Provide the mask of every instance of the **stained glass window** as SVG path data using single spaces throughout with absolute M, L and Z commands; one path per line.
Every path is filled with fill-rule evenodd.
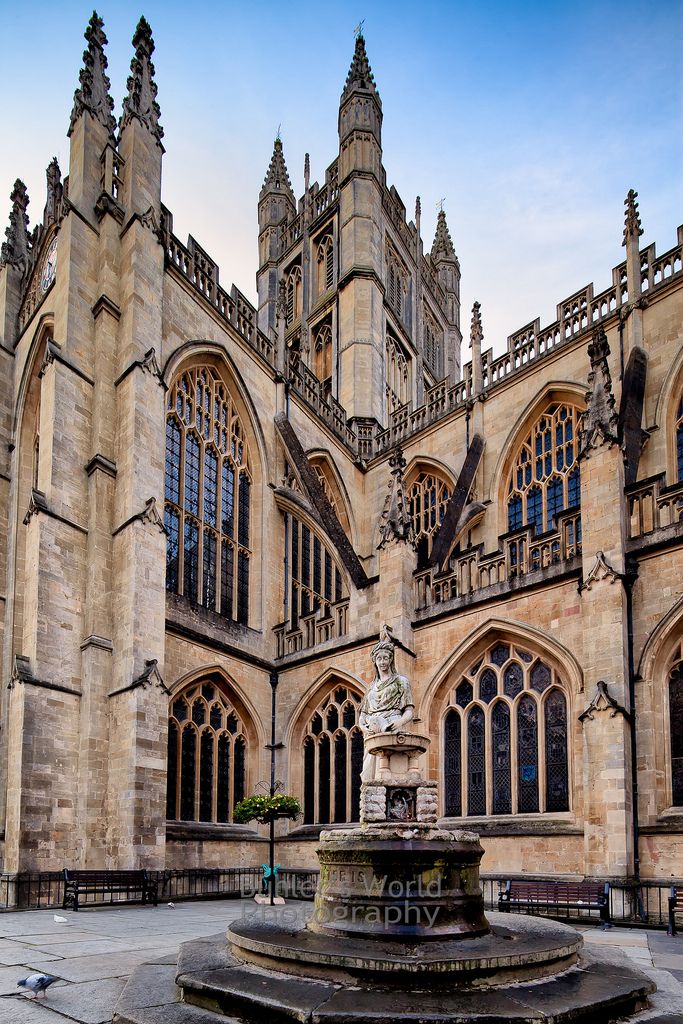
M 286 513 L 286 534 L 289 548 L 285 562 L 285 592 L 288 596 L 288 627 L 293 631 L 301 626 L 300 620 L 314 613 L 318 619 L 329 619 L 332 614 L 332 595 L 335 603 L 347 600 L 348 594 L 345 579 L 331 552 L 324 542 L 293 514 Z M 307 642 L 306 646 L 313 645 Z
M 303 743 L 303 801 L 305 822 L 324 824 L 332 822 L 341 823 L 360 820 L 360 776 L 363 758 L 363 736 L 357 724 L 361 697 L 345 686 L 327 692 L 309 718 Z
M 683 483 L 683 398 L 681 398 L 678 408 L 677 414 L 676 431 L 676 446 L 677 468 L 677 480 Z
M 412 521 L 418 555 L 418 568 L 424 567 L 431 549 L 433 540 L 442 522 L 450 496 L 450 489 L 447 481 L 433 471 L 419 473 L 406 487 L 409 513 Z
M 218 371 L 210 366 L 198 366 L 179 375 L 169 393 L 166 433 L 165 495 L 164 520 L 167 532 L 167 589 L 228 618 L 248 623 L 249 583 L 248 561 L 251 527 L 251 481 L 248 452 L 240 419 L 232 399 Z
M 565 811 L 570 808 L 567 699 L 556 671 L 532 652 L 498 641 L 467 667 L 450 692 L 451 700 L 444 717 L 443 771 L 445 784 L 444 811 L 447 816 L 492 814 L 499 815 Z M 670 701 L 680 718 L 679 735 L 683 736 L 683 682 L 677 682 L 681 696 Z M 680 740 L 680 797 L 683 804 L 683 744 Z M 490 780 L 490 792 L 486 784 L 487 776 Z M 475 692 L 471 680 L 477 680 Z
M 213 684 L 192 683 L 174 700 L 170 709 L 168 741 L 167 798 L 167 819 L 226 823 L 230 819 L 232 808 L 245 794 L 246 742 L 241 719 L 222 690 Z

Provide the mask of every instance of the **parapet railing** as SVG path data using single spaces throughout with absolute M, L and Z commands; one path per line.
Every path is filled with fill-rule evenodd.
M 581 554 L 581 523 L 579 509 L 571 509 L 556 517 L 557 529 L 536 536 L 533 526 L 527 526 L 505 537 L 502 551 L 484 554 L 480 547 L 473 548 L 454 558 L 448 570 L 442 573 L 433 567 L 414 574 L 416 610 L 423 612 L 456 599 L 549 567 L 571 562 Z
M 277 649 L 276 657 L 279 659 L 305 650 L 312 649 L 331 640 L 345 637 L 348 632 L 348 619 L 349 599 L 345 598 L 339 601 L 323 605 L 317 610 L 305 616 L 301 616 L 296 627 L 292 629 L 288 622 L 280 623 L 274 627 Z
M 629 506 L 629 539 L 634 540 L 656 533 L 683 521 L 683 481 L 667 487 L 664 473 L 627 488 Z

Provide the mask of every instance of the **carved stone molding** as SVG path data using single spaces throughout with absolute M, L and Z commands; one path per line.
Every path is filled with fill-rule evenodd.
M 585 590 L 591 590 L 593 583 L 600 582 L 606 580 L 613 583 L 624 578 L 622 573 L 615 570 L 606 560 L 603 551 L 598 551 L 592 568 L 585 579 L 579 585 L 579 593 Z
M 156 357 L 155 348 L 151 347 L 145 354 L 143 359 L 140 363 L 141 369 L 154 377 L 161 386 L 166 387 L 161 370 Z
M 612 718 L 620 714 L 629 722 L 631 721 L 631 714 L 611 696 L 609 692 L 607 683 L 601 680 L 597 682 L 597 688 L 596 693 L 593 699 L 583 712 L 579 716 L 579 721 L 594 720 L 595 712 L 602 712 L 609 711 Z
M 157 659 L 145 660 L 145 667 L 143 671 L 139 676 L 135 677 L 129 685 L 113 691 L 109 695 L 110 698 L 114 696 L 140 688 L 147 689 L 152 689 L 156 687 L 162 690 L 164 694 L 169 695 L 171 691 L 166 685 L 159 671 Z
M 41 365 L 39 369 L 38 375 L 41 379 L 50 366 L 53 365 L 61 353 L 61 346 L 50 337 L 47 342 L 45 351 Z
M 89 648 L 95 648 L 103 650 L 109 653 L 113 653 L 113 642 L 109 639 L 96 634 L 92 634 L 85 638 L 79 647 L 83 651 Z
M 84 468 L 89 477 L 94 471 L 100 471 L 113 478 L 116 478 L 117 472 L 116 464 L 99 453 L 96 453 Z
M 145 508 L 139 516 L 142 521 L 150 524 L 158 529 L 162 533 L 166 533 L 163 519 L 158 510 L 156 502 L 156 497 L 150 497 L 146 503 Z
M 414 544 L 414 532 L 403 483 L 403 474 L 407 464 L 400 447 L 396 447 L 389 460 L 391 475 L 389 490 L 384 505 L 379 525 L 380 541 L 377 547 L 381 549 L 393 541 Z
M 616 411 L 608 360 L 610 349 L 604 329 L 600 327 L 595 333 L 587 351 L 591 364 L 591 370 L 588 376 L 589 389 L 586 393 L 587 408 L 582 418 L 582 423 L 579 435 L 579 458 L 588 457 L 590 449 L 598 449 L 604 445 L 611 447 L 618 443 L 618 417 Z

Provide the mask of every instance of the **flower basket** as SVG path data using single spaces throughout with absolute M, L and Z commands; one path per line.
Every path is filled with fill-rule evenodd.
M 251 796 L 242 800 L 235 806 L 233 814 L 233 822 L 241 824 L 245 824 L 253 820 L 263 823 L 268 823 L 278 818 L 296 819 L 302 812 L 301 805 L 295 797 L 280 794 L 271 797 L 260 795 Z

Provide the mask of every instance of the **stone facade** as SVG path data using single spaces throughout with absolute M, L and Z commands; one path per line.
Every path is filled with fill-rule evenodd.
M 261 863 L 264 839 L 257 830 L 230 823 L 230 807 L 273 774 L 306 806 L 306 821 L 280 829 L 279 860 L 286 866 L 310 866 L 320 826 L 357 820 L 358 704 L 368 681 L 369 653 L 385 620 L 400 643 L 396 667 L 412 681 L 416 723 L 431 739 L 427 767 L 439 784 L 439 823 L 482 832 L 485 872 L 660 879 L 683 877 L 683 560 L 683 228 L 665 255 L 641 246 L 636 194 L 627 197 L 623 261 L 600 294 L 590 286 L 559 303 L 554 324 L 531 323 L 511 335 L 501 357 L 482 347 L 486 312 L 474 304 L 470 363 L 461 363 L 459 264 L 442 210 L 430 254 L 422 251 L 419 199 L 411 221 L 382 164 L 382 104 L 359 36 L 339 107 L 339 151 L 319 186 L 306 167 L 304 196 L 296 200 L 279 137 L 258 200 L 258 306 L 219 285 L 219 267 L 191 236 L 183 245 L 161 200 L 162 139 L 149 25 L 139 23 L 122 119 L 112 117 L 102 23 L 93 15 L 71 119 L 69 177 L 49 164 L 44 218 L 29 231 L 26 189 L 17 181 L 0 264 L 0 618 L 3 634 L 0 752 L 0 823 L 5 872 L 64 867 L 195 867 Z

